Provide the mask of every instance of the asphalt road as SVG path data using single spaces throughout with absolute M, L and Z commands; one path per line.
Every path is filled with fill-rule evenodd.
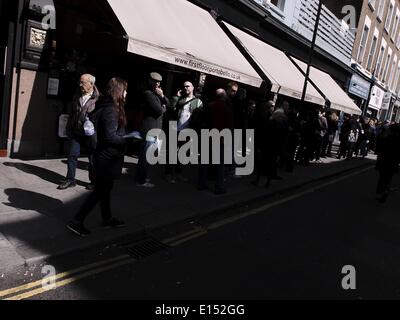
M 124 249 L 117 246 L 98 248 L 52 262 L 58 273 L 84 267 L 94 262 L 101 264 L 67 274 L 57 283 L 58 289 L 42 292 L 40 287 L 26 288 L 2 297 L 25 298 L 18 295 L 28 293 L 27 298 L 44 300 L 61 299 L 207 300 L 314 299 L 400 299 L 400 209 L 399 194 L 396 187 L 400 186 L 400 180 L 397 176 L 393 185 L 395 189 L 386 204 L 377 204 L 374 193 L 377 176 L 376 171 L 370 170 L 318 188 L 296 194 L 273 205 L 261 207 L 258 213 L 234 222 L 226 224 L 171 247 L 141 260 L 132 260 Z M 2 290 L 29 283 L 40 278 L 40 267 L 27 271 L 19 270 L 0 279 L 0 299 Z M 342 280 L 347 274 L 342 273 L 344 266 L 354 266 L 356 290 L 345 290 L 342 286 Z

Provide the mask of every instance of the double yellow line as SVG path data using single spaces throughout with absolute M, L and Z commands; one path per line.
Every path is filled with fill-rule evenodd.
M 2 291 L 0 291 L 0 300 L 21 300 L 30 298 L 59 288 L 65 286 L 82 279 L 129 264 L 135 260 L 131 256 L 127 255 L 121 255 L 121 256 L 111 259 L 95 263 L 56 275 L 48 280 L 55 280 L 55 286 L 42 286 L 42 280 L 40 280 L 16 287 Z

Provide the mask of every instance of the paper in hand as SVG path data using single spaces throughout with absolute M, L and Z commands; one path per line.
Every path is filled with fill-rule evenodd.
M 123 136 L 123 138 L 128 139 L 133 138 L 131 139 L 142 140 L 144 139 L 142 138 L 140 132 L 136 131 L 133 131 L 133 132 L 126 134 L 128 135 Z

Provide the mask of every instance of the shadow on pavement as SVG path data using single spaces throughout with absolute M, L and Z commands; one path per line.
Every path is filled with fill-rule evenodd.
M 61 200 L 55 199 L 45 195 L 34 192 L 15 188 L 5 189 L 4 193 L 8 196 L 8 202 L 3 202 L 4 205 L 20 210 L 36 211 L 41 214 L 48 216 L 54 216 L 50 212 L 54 210 L 59 209 L 65 205 Z
M 29 174 L 34 175 L 42 179 L 43 180 L 47 181 L 56 185 L 58 185 L 64 181 L 65 177 L 59 174 L 44 168 L 39 167 L 28 164 L 22 163 L 18 163 L 7 162 L 3 163 L 3 165 L 8 167 L 12 167 Z M 87 183 L 78 180 L 76 181 L 78 185 L 86 187 Z

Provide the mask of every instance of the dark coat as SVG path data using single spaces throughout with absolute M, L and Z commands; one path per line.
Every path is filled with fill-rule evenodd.
M 396 124 L 391 126 L 390 128 L 386 130 L 378 137 L 377 142 L 377 146 L 376 151 L 378 155 L 377 163 L 376 167 L 378 171 L 391 173 L 391 174 L 399 172 L 400 154 L 400 125 Z
M 97 123 L 97 147 L 95 153 L 95 157 L 94 161 L 95 163 L 96 179 L 101 180 L 114 180 L 121 177 L 124 160 L 125 150 L 125 140 L 123 137 L 126 133 L 125 128 L 119 126 L 118 121 L 119 116 L 113 105 L 112 101 L 105 99 L 98 104 L 99 112 Z
M 87 103 L 83 107 L 80 102 L 81 94 L 77 93 L 74 97 L 72 102 L 69 107 L 69 118 L 67 124 L 67 133 L 70 138 L 80 138 L 85 137 L 83 126 L 87 116 L 91 119 L 91 116 L 94 112 L 96 108 L 96 104 L 100 96 L 99 92 L 96 86 L 94 86 L 94 91 L 91 97 Z
M 150 130 L 155 129 L 162 129 L 163 121 L 163 116 L 166 111 L 166 109 L 169 104 L 168 98 L 161 99 L 157 94 L 150 90 L 146 90 L 143 95 L 143 106 L 142 106 L 144 117 L 141 131 L 144 137 L 145 137 Z

